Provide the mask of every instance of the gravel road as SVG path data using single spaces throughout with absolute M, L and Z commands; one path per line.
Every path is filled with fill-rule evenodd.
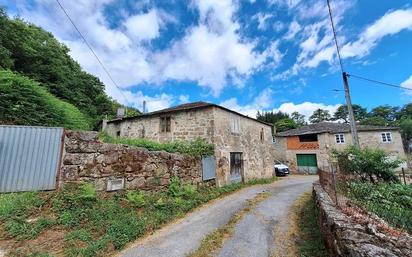
M 275 248 L 274 241 L 274 232 L 279 226 L 286 229 L 287 223 L 287 215 L 289 208 L 297 197 L 306 191 L 310 190 L 312 183 L 317 180 L 317 176 L 290 176 L 269 185 L 259 185 L 247 188 L 223 198 L 213 201 L 205 206 L 189 214 L 184 218 L 167 226 L 151 235 L 133 244 L 119 254 L 119 256 L 130 257 L 144 257 L 153 256 L 182 257 L 197 249 L 200 245 L 201 240 L 207 235 L 227 223 L 234 214 L 245 207 L 248 199 L 252 199 L 261 192 L 270 192 L 271 196 L 259 204 L 241 220 L 237 223 L 233 237 L 226 241 L 218 256 L 263 256 L 268 257 Z

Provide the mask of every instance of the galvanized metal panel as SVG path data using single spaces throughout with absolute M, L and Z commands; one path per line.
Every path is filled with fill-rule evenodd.
M 16 126 L 0 125 L 0 192 L 11 192 L 41 190 L 50 190 L 56 188 L 56 177 L 60 162 L 63 128 L 40 127 L 26 126 Z
M 216 161 L 214 156 L 204 156 L 202 159 L 202 173 L 203 181 L 214 179 L 216 176 Z

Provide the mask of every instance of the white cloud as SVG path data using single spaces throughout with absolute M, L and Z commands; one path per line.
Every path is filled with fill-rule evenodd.
M 258 29 L 261 30 L 266 30 L 267 28 L 268 23 L 267 22 L 269 19 L 273 17 L 273 15 L 272 14 L 262 13 L 260 12 L 258 13 L 251 18 L 253 19 L 257 19 L 258 23 Z
M 179 99 L 180 104 L 184 104 L 190 102 L 190 98 L 189 95 L 181 95 L 180 94 Z
M 321 109 L 328 110 L 332 115 L 340 105 L 341 104 L 332 105 L 328 105 L 321 103 L 308 102 L 304 102 L 299 104 L 296 104 L 292 102 L 287 102 L 289 103 L 284 103 L 279 106 L 279 107 L 274 109 L 275 112 L 279 111 L 290 114 L 296 111 L 300 113 L 301 114 L 305 115 L 305 120 L 309 120 L 307 119 L 312 115 L 315 110 L 320 108 Z
M 255 97 L 251 104 L 243 105 L 239 105 L 238 100 L 235 98 L 231 98 L 224 101 L 219 104 L 227 108 L 231 109 L 248 116 L 251 117 L 256 118 L 256 115 L 259 110 L 261 110 L 269 108 L 273 103 L 273 92 L 271 89 L 267 88 L 268 89 L 263 90 L 259 95 Z
M 138 41 L 143 40 L 151 40 L 158 37 L 160 33 L 160 23 L 161 21 L 158 16 L 156 10 L 153 9 L 148 12 L 143 14 L 135 15 L 129 17 L 125 20 L 124 25 L 126 29 L 127 34 L 132 38 Z
M 403 87 L 411 89 L 411 90 L 404 90 L 404 92 L 407 96 L 408 95 L 412 96 L 412 75 L 410 77 L 400 84 Z
M 289 25 L 288 31 L 286 33 L 283 38 L 287 40 L 289 40 L 293 39 L 296 35 L 298 33 L 301 31 L 301 27 L 299 23 L 296 21 L 292 21 Z
M 370 25 L 361 33 L 359 37 L 356 41 L 345 44 L 342 48 L 342 58 L 356 57 L 360 58 L 365 56 L 369 54 L 372 49 L 378 44 L 380 40 L 386 36 L 396 34 L 405 29 L 412 30 L 412 8 L 408 9 L 393 10 L 388 12 L 376 21 Z

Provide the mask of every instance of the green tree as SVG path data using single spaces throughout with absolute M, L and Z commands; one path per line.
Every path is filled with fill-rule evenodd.
M 303 126 L 307 123 L 305 121 L 305 117 L 304 115 L 299 113 L 299 112 L 296 111 L 291 114 L 291 119 L 299 126 Z
M 309 117 L 309 121 L 312 123 L 317 123 L 326 121 L 330 121 L 331 120 L 331 116 L 328 110 L 324 110 L 319 108 L 320 109 L 315 110 L 311 116 Z
M 342 120 L 346 123 L 349 123 L 349 117 L 347 105 L 342 105 L 338 107 L 333 116 L 333 120 Z M 367 109 L 362 107 L 362 106 L 356 104 L 352 105 L 352 106 L 354 114 L 355 120 L 356 121 L 358 122 L 364 120 L 367 116 Z
M 263 111 L 261 114 L 258 110 L 257 117 L 257 119 L 275 125 L 276 122 L 280 120 L 285 118 L 289 118 L 289 115 L 280 111 L 276 112 L 270 111 L 271 112 L 267 112 Z
M 277 132 L 280 132 L 299 127 L 299 126 L 295 121 L 290 118 L 283 118 L 275 123 L 275 127 Z
M 392 125 L 396 119 L 399 108 L 387 105 L 382 105 L 374 108 L 371 111 L 368 115 L 369 117 L 374 118 L 378 118 L 381 120 L 385 120 L 386 122 L 385 126 L 386 125 Z
M 386 126 L 388 121 L 381 117 L 368 117 L 360 121 L 360 124 L 363 125 L 367 125 L 382 126 Z
M 410 141 L 411 143 L 412 137 L 412 118 L 406 118 L 401 121 L 399 125 L 401 132 L 404 145 L 405 148 L 407 148 L 408 148 L 409 144 Z M 408 149 L 406 149 L 407 151 Z
M 31 125 L 56 126 L 62 126 L 71 129 L 90 129 L 88 118 L 74 106 L 57 98 L 48 92 L 46 88 L 42 87 L 36 82 L 24 76 L 14 73 L 10 71 L 0 70 L 0 122 L 6 124 Z

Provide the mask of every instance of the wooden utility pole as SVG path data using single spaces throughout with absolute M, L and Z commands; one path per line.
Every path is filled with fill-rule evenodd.
M 342 73 L 342 74 L 344 85 L 345 93 L 345 97 L 348 110 L 348 114 L 350 123 L 352 139 L 353 143 L 355 147 L 359 148 L 359 143 L 357 130 L 356 125 L 356 121 L 354 115 L 351 99 L 350 94 L 348 81 L 348 77 L 349 75 L 345 72 Z

